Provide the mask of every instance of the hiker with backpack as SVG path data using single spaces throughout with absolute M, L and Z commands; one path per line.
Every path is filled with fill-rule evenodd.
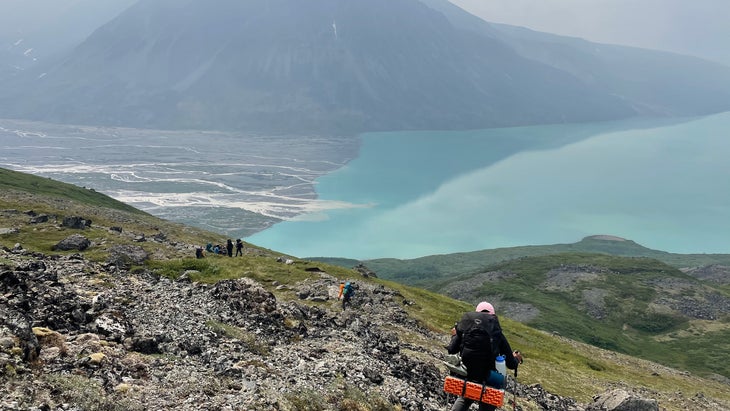
M 475 311 L 465 313 L 452 330 L 452 338 L 447 348 L 449 354 L 459 353 L 467 372 L 467 380 L 486 385 L 491 373 L 496 371 L 495 361 L 497 356 L 501 355 L 505 357 L 506 368 L 515 370 L 522 361 L 522 357 L 519 351 L 513 351 L 504 335 L 492 305 L 487 302 L 480 302 L 477 306 Z M 467 411 L 474 400 L 463 397 L 459 397 L 452 406 L 451 411 Z M 492 405 L 480 402 L 478 411 L 492 411 L 497 408 Z
M 354 288 L 354 284 L 350 283 L 352 282 L 347 282 L 344 287 L 342 291 L 342 306 L 343 310 L 345 310 L 347 304 L 351 302 L 350 301 L 355 292 Z

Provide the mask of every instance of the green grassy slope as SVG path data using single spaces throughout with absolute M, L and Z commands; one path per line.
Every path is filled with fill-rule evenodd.
M 0 168 L 0 190 L 10 190 L 29 191 L 35 194 L 43 195 L 55 198 L 62 198 L 77 201 L 86 205 L 104 207 L 129 212 L 135 214 L 147 214 L 140 210 L 102 194 L 98 193 L 92 189 L 86 189 L 70 184 L 60 182 L 46 178 L 36 176 Z

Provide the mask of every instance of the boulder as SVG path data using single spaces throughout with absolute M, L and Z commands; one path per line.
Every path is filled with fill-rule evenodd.
M 132 339 L 130 348 L 131 350 L 145 354 L 160 354 L 161 352 L 159 347 L 158 342 L 155 338 L 149 337 L 134 337 Z
M 125 245 L 117 245 L 110 247 L 107 263 L 116 265 L 118 267 L 129 268 L 133 265 L 141 265 L 148 258 L 148 254 L 141 246 Z
M 68 237 L 67 237 L 52 247 L 53 251 L 62 251 L 75 250 L 82 251 L 88 248 L 91 244 L 90 240 L 82 235 L 78 234 L 74 234 Z
M 14 309 L 4 309 L 0 314 L 0 336 L 9 337 L 17 340 L 22 351 L 24 361 L 31 362 L 38 358 L 41 348 L 38 340 L 32 329 L 31 323 L 32 319 L 22 312 Z
M 361 263 L 360 263 L 354 267 L 353 266 L 353 270 L 357 271 L 359 274 L 366 278 L 370 277 L 374 278 L 378 278 L 377 274 Z
M 30 224 L 36 224 L 48 222 L 49 218 L 47 214 L 40 214 L 42 215 L 37 215 L 31 216 L 31 217 L 29 221 Z
M 245 313 L 262 313 L 270 314 L 277 311 L 277 305 L 275 296 L 256 282 L 247 278 L 242 279 L 224 280 L 215 284 L 211 291 L 211 295 L 215 300 L 225 301 L 235 311 Z
M 101 335 L 106 336 L 108 340 L 122 341 L 123 338 L 134 333 L 132 327 L 127 320 L 120 313 L 105 313 L 96 318 L 93 325 L 92 330 Z
M 154 234 L 153 237 L 152 237 L 154 241 L 159 242 L 163 242 L 167 240 L 167 235 L 161 232 Z
M 519 386 L 517 394 L 519 397 L 526 398 L 536 403 L 543 410 L 585 411 L 583 406 L 578 404 L 574 399 L 566 397 L 561 397 L 548 392 L 539 384 L 533 384 L 525 386 Z
M 62 226 L 65 227 L 75 229 L 84 229 L 91 226 L 91 221 L 78 216 L 71 216 L 69 217 L 65 217 L 62 222 Z
M 643 398 L 621 389 L 607 391 L 593 398 L 595 401 L 587 406 L 586 411 L 659 411 L 658 401 L 651 399 Z

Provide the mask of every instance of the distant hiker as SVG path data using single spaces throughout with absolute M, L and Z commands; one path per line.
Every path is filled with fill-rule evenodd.
M 214 252 L 213 249 L 213 245 L 211 243 L 207 243 L 206 246 L 206 250 L 208 253 L 212 253 Z
M 466 312 L 452 330 L 452 338 L 447 348 L 449 354 L 460 353 L 464 365 L 467 371 L 467 380 L 481 384 L 485 384 L 489 378 L 492 371 L 496 372 L 495 360 L 498 355 L 504 355 L 507 368 L 515 370 L 522 361 L 522 357 L 518 350 L 513 352 L 507 340 L 504 336 L 492 305 L 487 302 L 480 302 L 477 306 L 475 312 Z M 452 406 L 451 411 L 467 411 L 474 400 L 463 397 L 459 397 Z M 497 407 L 479 402 L 479 411 L 493 411 Z
M 213 247 L 213 251 L 216 255 L 221 254 L 221 246 L 217 244 Z
M 199 259 L 204 257 L 203 251 L 202 247 L 197 247 L 196 245 L 195 252 L 196 258 Z
M 242 255 L 243 244 L 241 239 L 240 238 L 236 240 L 236 256 L 242 256 L 243 254 Z
M 345 311 L 347 304 L 349 304 L 351 299 L 354 294 L 355 290 L 354 289 L 354 284 L 347 282 L 344 287 L 343 290 L 342 307 Z
M 231 239 L 228 239 L 227 242 L 226 246 L 227 254 L 230 257 L 234 256 L 233 255 L 233 243 Z
M 343 281 L 341 281 L 339 287 L 339 293 L 337 298 L 338 300 L 342 298 L 344 289 L 345 287 L 345 282 Z

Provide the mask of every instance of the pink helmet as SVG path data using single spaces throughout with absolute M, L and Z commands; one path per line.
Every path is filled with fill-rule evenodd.
M 492 305 L 493 304 L 487 303 L 489 302 L 481 301 L 476 307 L 476 312 L 487 312 L 491 314 L 495 314 L 495 311 Z

